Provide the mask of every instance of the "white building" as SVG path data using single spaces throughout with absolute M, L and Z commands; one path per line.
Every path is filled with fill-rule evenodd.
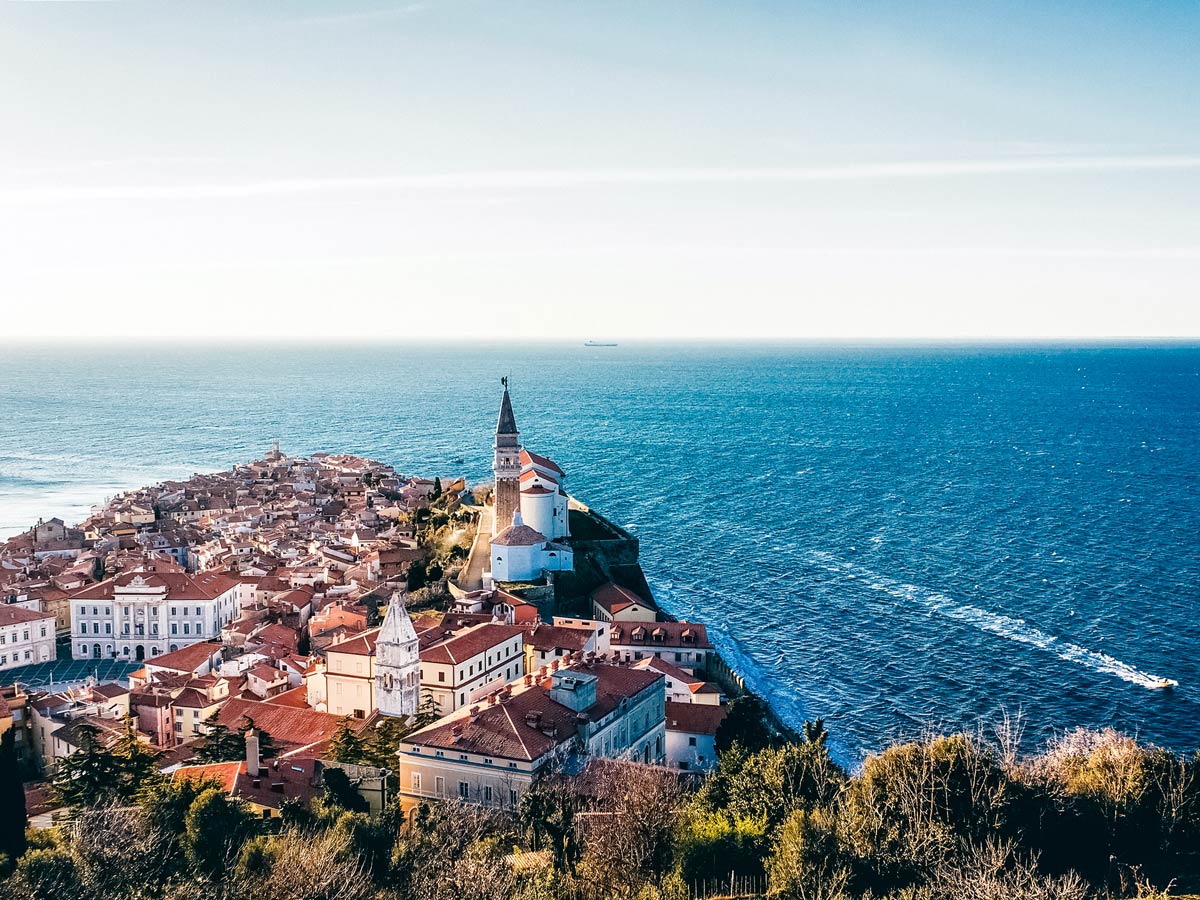
M 726 705 L 708 705 L 692 703 L 679 703 L 668 700 L 665 705 L 667 766 L 682 771 L 708 771 L 716 765 L 717 757 L 715 746 L 716 733 L 728 710 Z
M 578 663 L 540 679 L 528 674 L 523 683 L 489 694 L 483 703 L 459 710 L 403 739 L 398 756 L 401 803 L 406 811 L 424 799 L 452 798 L 512 809 L 536 778 L 565 756 L 598 757 L 662 764 L 666 762 L 663 677 L 654 672 L 597 663 Z
M 524 523 L 521 510 L 514 512 L 512 525 L 500 532 L 491 540 L 491 579 L 496 582 L 513 582 L 534 581 L 540 579 L 546 571 L 573 571 L 573 551 L 566 545 L 549 541 L 545 535 Z
M 440 714 L 445 714 L 474 702 L 487 693 L 524 675 L 523 627 L 494 623 L 482 623 L 458 632 L 420 652 L 421 689 L 431 693 Z
M 374 671 L 375 681 L 375 704 L 381 714 L 392 716 L 415 716 L 420 702 L 420 664 L 418 639 L 413 625 L 402 599 L 397 593 L 392 598 L 376 640 Z
M 55 631 L 55 614 L 13 605 L 2 605 L 0 609 L 0 670 L 56 660 Z
M 75 659 L 115 658 L 129 660 L 153 658 L 205 640 L 219 639 L 222 627 L 239 616 L 238 582 L 220 573 L 189 574 L 174 572 L 130 571 L 79 591 L 71 598 L 72 654 Z

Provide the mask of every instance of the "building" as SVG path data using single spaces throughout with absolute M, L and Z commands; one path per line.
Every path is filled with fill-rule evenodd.
M 714 683 L 705 681 L 682 669 L 670 662 L 657 656 L 651 656 L 632 664 L 636 668 L 646 668 L 662 673 L 666 680 L 666 692 L 668 701 L 676 703 L 686 703 L 716 706 L 722 704 L 723 696 L 720 688 Z
M 497 534 L 508 526 L 519 507 L 520 477 L 521 466 L 519 456 L 520 450 L 519 437 L 508 388 L 508 378 L 501 378 L 503 393 L 493 447 L 494 499 L 493 536 Z
M 377 636 L 374 663 L 375 690 L 374 703 L 380 713 L 389 716 L 415 716 L 420 702 L 420 663 L 418 639 L 412 622 L 400 594 L 392 597 Z
M 621 622 L 613 624 L 610 635 L 610 649 L 614 656 L 628 662 L 654 657 L 665 660 L 694 675 L 696 670 L 706 670 L 709 653 L 713 648 L 707 637 L 705 625 L 686 622 Z
M 0 605 L 0 670 L 56 660 L 56 622 L 54 614 L 12 605 Z
M 685 771 L 707 771 L 716 765 L 715 735 L 728 710 L 728 706 L 685 703 L 667 701 L 665 705 L 667 764 L 670 768 Z
M 565 476 L 561 468 L 551 460 L 521 448 L 506 377 L 494 445 L 494 496 L 492 537 L 490 545 L 490 571 L 486 577 L 496 582 L 519 582 L 540 580 L 546 572 L 573 571 L 573 552 L 569 546 L 555 541 L 568 535 L 568 497 L 562 486 Z
M 399 780 L 402 802 L 409 810 L 420 800 L 450 798 L 514 809 L 524 792 L 543 773 L 574 758 L 599 757 L 665 763 L 664 679 L 656 673 L 597 662 L 574 661 L 568 668 L 526 676 L 523 684 L 490 693 L 484 702 L 457 711 L 405 738 L 399 749 Z
M 654 605 L 631 590 L 609 581 L 594 590 L 591 596 L 593 614 L 596 619 L 607 622 L 655 622 L 658 617 L 658 612 Z
M 191 575 L 180 572 L 134 570 L 75 592 L 71 601 L 72 647 L 74 659 L 116 658 L 141 660 L 159 656 L 198 642 L 219 638 L 223 627 L 239 616 L 238 582 L 220 573 L 210 572 Z
M 428 691 L 435 701 L 439 714 L 446 714 L 474 702 L 487 693 L 508 682 L 524 675 L 523 628 L 506 624 L 481 623 L 452 634 L 420 651 L 420 678 L 422 691 Z

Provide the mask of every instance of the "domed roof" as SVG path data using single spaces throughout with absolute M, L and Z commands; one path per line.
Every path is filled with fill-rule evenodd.
M 531 546 L 547 542 L 547 537 L 531 527 L 521 524 L 514 524 L 505 529 L 493 538 L 491 542 L 492 546 Z

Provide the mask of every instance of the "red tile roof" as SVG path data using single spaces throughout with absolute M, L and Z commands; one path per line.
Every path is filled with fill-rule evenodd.
M 37 611 L 12 605 L 1 605 L 0 610 L 0 627 L 16 625 L 47 619 L 55 619 L 54 613 Z
M 654 605 L 627 588 L 618 585 L 610 581 L 595 589 L 591 595 L 591 599 L 598 604 L 610 614 L 614 614 L 631 606 L 637 604 L 650 609 L 654 609 Z
M 189 673 L 197 671 L 214 655 L 221 652 L 222 645 L 215 642 L 199 642 L 145 661 L 147 666 L 152 669 L 168 669 L 175 672 L 184 673 Z
M 75 599 L 112 599 L 116 588 L 126 587 L 139 578 L 148 586 L 166 588 L 167 599 L 181 601 L 214 599 L 237 586 L 237 582 L 223 573 L 207 572 L 192 576 L 181 572 L 132 571 L 121 573 L 98 584 L 81 589 L 72 595 Z
M 519 455 L 519 460 L 522 465 L 528 465 L 535 464 L 549 469 L 561 475 L 565 474 L 561 468 L 552 460 L 548 458 L 524 449 L 522 449 Z
M 465 661 L 523 633 L 524 629 L 518 626 L 486 623 L 471 628 L 448 638 L 444 641 L 420 651 L 421 662 L 454 664 Z
M 681 703 L 668 700 L 665 705 L 666 730 L 694 734 L 714 735 L 728 711 L 728 707 L 724 705 Z
M 712 645 L 708 641 L 705 626 L 697 623 L 679 622 L 618 622 L 613 624 L 610 635 L 612 644 L 623 646 L 661 646 L 685 649 L 711 649 Z
M 337 730 L 341 717 L 312 710 L 252 700 L 236 698 L 228 700 L 218 713 L 217 722 L 235 730 L 244 724 L 243 720 L 248 717 L 254 721 L 255 727 L 269 734 L 277 747 L 294 749 L 308 746 L 330 739 Z
M 533 762 L 576 734 L 580 718 L 574 711 L 550 699 L 550 678 L 527 687 L 513 686 L 510 700 L 492 705 L 479 704 L 479 711 L 473 722 L 469 709 L 462 709 L 406 738 L 405 742 L 425 747 L 442 748 Z M 597 663 L 594 667 L 578 669 L 597 677 L 597 702 L 585 712 L 594 720 L 608 714 L 624 700 L 633 697 L 663 678 L 657 673 Z M 455 727 L 461 728 L 461 734 L 455 735 Z M 531 724 L 536 713 L 536 724 Z

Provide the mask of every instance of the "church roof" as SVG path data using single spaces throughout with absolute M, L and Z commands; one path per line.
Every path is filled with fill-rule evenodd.
M 404 644 L 417 641 L 416 632 L 403 601 L 398 596 L 394 596 L 390 602 L 382 625 L 377 636 L 377 643 Z
M 498 434 L 517 434 L 518 430 L 515 423 L 515 419 L 507 386 L 505 385 L 496 432 Z
M 530 526 L 521 524 L 519 525 L 512 525 L 502 531 L 491 540 L 492 546 L 531 546 L 547 542 L 547 537 Z

